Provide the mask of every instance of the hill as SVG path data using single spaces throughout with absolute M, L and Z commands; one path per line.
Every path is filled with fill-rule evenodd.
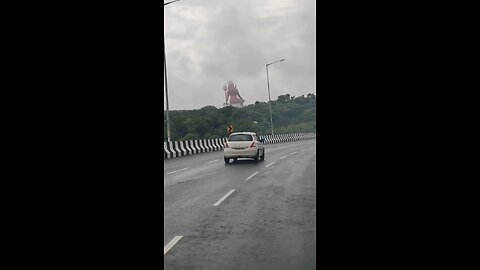
M 170 111 L 171 129 L 172 141 L 214 138 L 221 138 L 227 136 L 226 127 L 233 124 L 234 132 L 243 131 L 253 131 L 260 135 L 266 135 L 271 134 L 270 119 L 270 110 L 267 102 L 257 102 L 242 108 L 227 107 L 221 108 L 217 108 L 213 106 L 207 106 L 197 110 L 192 110 Z M 313 94 L 304 95 L 297 97 L 286 94 L 278 96 L 277 100 L 272 101 L 272 108 L 274 132 L 276 134 L 316 132 L 316 96 Z M 166 122 L 164 125 L 164 141 L 167 140 Z

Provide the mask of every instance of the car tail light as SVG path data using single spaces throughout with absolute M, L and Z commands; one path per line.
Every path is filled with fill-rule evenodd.
M 255 147 L 255 145 L 256 147 L 255 142 L 251 142 L 253 143 L 248 147 Z
M 229 148 L 228 142 L 227 144 L 226 142 L 224 148 Z

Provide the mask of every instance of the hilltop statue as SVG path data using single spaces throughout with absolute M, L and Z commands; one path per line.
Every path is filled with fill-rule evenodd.
M 224 106 L 228 106 L 243 107 L 243 104 L 245 101 L 241 96 L 237 88 L 237 85 L 235 84 L 231 81 L 229 81 L 228 84 L 223 87 L 225 94 L 225 101 Z

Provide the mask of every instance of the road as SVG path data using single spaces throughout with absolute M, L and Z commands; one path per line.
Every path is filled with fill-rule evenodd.
M 171 159 L 164 161 L 164 267 L 169 270 L 190 269 L 247 269 L 251 270 L 260 269 L 316 269 L 316 251 L 316 143 L 315 139 L 277 144 L 266 145 L 266 160 L 259 163 L 245 159 L 228 165 L 224 164 L 222 151 L 208 153 Z

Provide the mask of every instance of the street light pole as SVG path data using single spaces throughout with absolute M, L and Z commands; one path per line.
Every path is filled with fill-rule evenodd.
M 268 65 L 266 65 L 267 82 L 268 94 L 269 100 L 269 104 L 271 120 L 271 131 L 272 135 L 274 135 L 273 126 L 273 119 L 272 110 L 270 94 L 269 80 L 268 71 Z
M 268 70 L 268 66 L 278 62 L 284 61 L 286 59 L 282 59 L 268 64 L 266 64 L 266 68 L 267 84 L 267 85 L 270 109 L 271 125 L 271 131 L 272 135 L 274 135 L 273 126 L 273 120 L 272 107 L 271 103 L 272 103 L 270 95 L 269 77 Z
M 165 41 L 165 37 L 164 40 L 164 62 L 165 80 L 165 89 L 166 107 L 167 126 L 167 139 L 169 143 L 171 140 L 170 120 L 169 115 L 169 104 L 168 93 L 167 74 L 166 58 Z
M 166 103 L 166 107 L 167 127 L 167 139 L 169 143 L 171 140 L 170 118 L 169 115 L 169 106 L 168 91 L 167 74 L 166 55 L 166 50 L 165 35 L 164 38 L 164 61 L 165 81 L 165 91 Z M 181 0 L 175 0 L 165 3 L 164 2 L 164 6 L 176 2 Z

